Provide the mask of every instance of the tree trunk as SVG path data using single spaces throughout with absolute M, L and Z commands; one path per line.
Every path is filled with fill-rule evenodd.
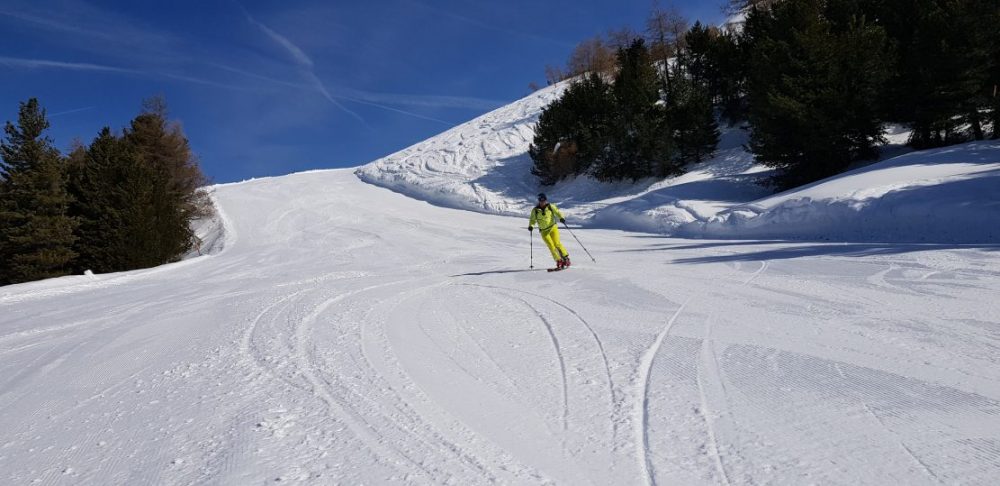
M 981 115 L 978 107 L 973 107 L 970 112 L 969 116 L 969 120 L 973 133 L 975 140 L 979 141 L 984 139 L 984 134 L 983 130 L 982 125 Z

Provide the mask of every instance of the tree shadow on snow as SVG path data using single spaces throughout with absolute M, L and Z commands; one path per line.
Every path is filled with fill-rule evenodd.
M 734 262 L 746 262 L 766 260 L 783 260 L 824 256 L 859 257 L 894 255 L 917 252 L 947 250 L 967 250 L 1000 251 L 1000 244 L 932 244 L 910 243 L 826 243 L 788 242 L 788 246 L 777 248 L 769 248 L 758 251 L 721 255 L 715 255 L 674 259 L 672 263 L 687 264 Z M 736 245 L 748 245 L 754 243 L 748 242 L 735 242 Z M 712 246 L 727 246 L 723 244 L 713 244 Z M 669 249 L 682 249 L 683 246 Z M 768 242 L 755 242 L 765 244 Z M 692 245 L 687 248 L 698 246 Z
M 726 247 L 779 244 L 787 244 L 804 243 L 801 241 L 779 240 L 721 240 L 687 244 L 671 244 L 665 243 L 643 248 L 616 250 L 617 253 L 640 253 L 671 250 L 688 250 L 707 249 L 721 247 Z M 663 239 L 667 237 L 661 235 L 629 235 L 630 238 L 636 238 Z

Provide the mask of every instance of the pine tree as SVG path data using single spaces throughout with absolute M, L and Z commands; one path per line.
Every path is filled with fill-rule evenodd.
M 50 125 L 36 98 L 20 104 L 17 125 L 7 121 L 5 128 L 5 140 L 0 145 L 2 188 L 0 192 L 0 284 L 16 283 L 65 275 L 75 254 L 71 249 L 76 221 L 66 214 L 70 199 L 66 189 L 66 165 L 49 137 L 43 135 Z
M 614 110 L 610 86 L 600 74 L 592 73 L 570 85 L 562 96 L 543 110 L 537 123 L 533 142 L 529 149 L 529 153 L 534 162 L 532 173 L 540 178 L 542 185 L 550 185 L 567 176 L 585 173 L 593 166 L 601 163 L 606 153 L 611 116 Z
M 824 8 L 835 10 L 842 7 L 837 1 L 803 0 L 792 2 L 778 2 L 766 11 L 754 9 L 747 18 L 745 34 L 752 56 L 748 84 L 751 132 L 750 147 L 759 162 L 784 170 L 775 181 L 779 186 L 788 187 L 809 182 L 841 172 L 853 161 L 874 157 L 882 140 L 882 130 L 877 101 L 888 72 L 885 67 L 887 59 L 886 38 L 883 30 L 868 23 L 864 17 L 853 16 L 846 25 L 839 26 L 828 20 Z
M 77 230 L 77 241 L 74 248 L 79 255 L 76 261 L 77 271 L 90 270 L 101 273 L 123 271 L 141 267 L 147 263 L 141 255 L 137 255 L 133 245 L 133 226 L 138 222 L 126 220 L 125 215 L 140 213 L 134 206 L 144 204 L 142 194 L 149 191 L 133 189 L 141 186 L 143 180 L 152 180 L 152 177 L 140 177 L 146 168 L 139 165 L 129 146 L 106 126 L 88 147 L 77 146 L 70 155 L 70 175 L 69 190 L 74 199 L 69 212 L 81 222 Z
M 717 83 L 717 69 L 713 55 L 714 39 L 718 34 L 697 21 L 684 36 L 686 47 L 678 60 L 678 64 L 683 65 L 685 73 L 694 83 L 709 90 Z
M 986 112 L 984 118 L 988 120 L 992 128 L 991 137 L 995 139 L 1000 138 L 1000 42 L 996 42 L 996 26 L 1000 24 L 1000 2 L 991 2 L 987 0 L 982 0 L 980 3 L 983 7 L 977 17 L 976 39 L 973 43 L 987 49 L 985 70 L 986 76 L 981 92 L 982 106 Z
M 895 46 L 892 76 L 883 97 L 885 108 L 891 120 L 907 124 L 912 128 L 911 145 L 922 148 L 959 142 L 968 138 L 960 130 L 961 125 L 972 122 L 974 132 L 980 122 L 978 109 L 989 102 L 985 96 L 988 84 L 989 47 L 996 44 L 996 25 L 993 14 L 998 8 L 995 0 L 878 0 L 865 7 L 885 30 Z
M 211 208 L 204 191 L 200 189 L 206 182 L 180 126 L 168 120 L 165 103 L 162 98 L 154 98 L 146 101 L 143 112 L 134 119 L 124 133 L 123 140 L 135 161 L 127 167 L 125 189 L 135 202 L 122 212 L 131 233 L 129 268 L 139 268 L 153 266 L 174 261 L 191 249 L 195 238 L 190 226 L 191 221 L 206 214 Z
M 680 172 L 680 166 L 672 159 L 673 150 L 667 116 L 660 97 L 660 81 L 643 40 L 639 38 L 626 49 L 619 49 L 619 69 L 612 88 L 616 109 L 611 128 L 608 156 L 594 171 L 595 176 L 602 180 L 640 179 L 644 177 L 673 175 Z
M 735 32 L 725 32 L 715 37 L 711 47 L 710 55 L 715 68 L 715 75 L 714 86 L 710 83 L 710 87 L 713 97 L 717 99 L 721 116 L 729 121 L 730 126 L 745 120 L 747 115 L 747 96 L 746 91 L 749 66 L 749 54 L 740 34 Z
M 676 159 L 678 164 L 699 163 L 714 153 L 719 141 L 720 134 L 712 103 L 706 87 L 695 78 L 683 72 L 683 68 L 679 65 L 675 70 L 674 81 L 674 95 L 667 103 L 670 126 L 674 128 L 673 138 L 676 149 Z
M 990 107 L 990 117 L 992 128 L 992 139 L 1000 139 L 1000 44 L 994 44 L 994 52 L 992 58 L 992 69 L 990 78 L 987 85 L 989 103 Z

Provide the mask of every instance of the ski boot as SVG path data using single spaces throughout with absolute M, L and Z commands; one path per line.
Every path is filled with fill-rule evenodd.
M 569 256 L 565 255 L 562 260 L 561 263 L 562 268 L 568 268 L 571 266 L 571 262 Z

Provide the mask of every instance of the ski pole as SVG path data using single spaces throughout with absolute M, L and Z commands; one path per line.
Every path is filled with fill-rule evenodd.
M 533 230 L 529 230 L 530 236 L 530 264 L 529 268 L 533 270 Z
M 575 234 L 572 231 L 569 227 L 565 222 L 563 222 L 564 226 L 565 229 L 570 232 L 570 233 L 578 243 L 581 247 L 592 260 L 596 264 L 596 260 L 590 253 Z

